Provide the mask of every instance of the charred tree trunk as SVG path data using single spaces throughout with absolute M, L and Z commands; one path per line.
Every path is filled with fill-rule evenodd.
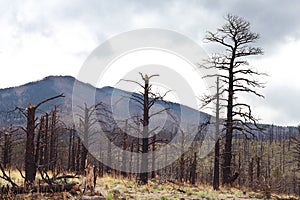
M 220 168 L 219 170 L 220 154 L 220 141 L 218 138 L 217 141 L 215 145 L 215 149 L 214 162 L 214 169 L 213 182 L 213 186 L 214 190 L 219 190 L 219 183 L 220 175 L 219 177 Z
M 26 127 L 27 133 L 26 147 L 25 154 L 25 175 L 26 181 L 30 182 L 28 183 L 33 183 L 35 179 L 36 173 L 36 168 L 34 150 L 34 141 L 35 121 L 35 107 L 30 104 L 29 104 L 27 108 L 27 129 Z
M 215 190 L 219 190 L 219 175 L 220 169 L 219 171 L 220 149 L 220 144 L 219 133 L 220 135 L 219 126 L 219 113 L 220 109 L 219 94 L 220 87 L 219 86 L 219 77 L 217 77 L 217 86 L 216 103 L 216 140 L 215 149 L 214 162 L 214 166 L 213 183 L 213 189 Z
M 143 122 L 143 130 L 142 137 L 143 135 L 142 142 L 142 158 L 141 167 L 140 180 L 142 184 L 147 184 L 148 182 L 148 150 L 149 146 L 148 135 L 149 115 L 148 99 L 149 97 L 149 84 L 148 80 L 145 80 L 144 93 L 143 97 L 144 95 L 143 101 L 144 99 Z
M 193 159 L 190 171 L 191 183 L 193 185 L 195 185 L 196 180 L 196 176 L 197 160 L 197 154 L 198 153 L 194 152 Z
M 123 134 L 123 138 L 122 151 L 122 171 L 121 173 L 123 177 L 127 177 L 127 158 L 126 154 L 127 142 L 127 125 L 128 121 L 126 119 L 125 124 L 125 130 Z
M 154 179 L 155 177 L 155 162 L 156 160 L 155 155 L 155 151 L 156 147 L 155 149 L 156 141 L 156 135 L 154 135 L 152 141 L 152 166 L 151 170 L 152 168 L 151 174 L 151 178 Z
M 83 140 L 82 144 L 81 159 L 80 170 L 83 172 L 85 168 L 86 159 L 87 159 L 88 150 L 88 146 L 89 128 L 89 110 L 87 106 L 88 105 L 85 105 L 84 112 L 84 117 L 83 122 L 84 120 L 83 127 Z
M 127 132 L 128 120 L 126 120 L 125 123 L 125 129 L 123 133 L 122 154 L 122 171 L 121 173 L 123 177 L 127 177 L 127 158 L 126 154 L 127 142 Z
M 40 157 L 41 153 L 40 155 L 41 150 L 42 146 L 41 148 L 41 142 L 42 144 L 41 138 L 43 133 L 44 125 L 44 117 L 41 117 L 39 130 L 38 131 L 37 139 L 36 144 L 35 162 L 38 166 L 40 163 L 40 159 L 41 161 Z
M 43 155 L 44 153 L 43 160 L 43 164 L 48 164 L 49 162 L 49 134 L 48 136 L 49 128 L 49 114 L 47 113 L 46 112 L 45 128 L 44 145 L 45 147 L 44 148 Z M 48 166 L 47 169 L 49 169 L 49 165 L 46 166 Z
M 82 144 L 81 146 L 81 141 L 79 137 L 77 137 L 77 145 L 76 160 L 76 171 L 79 172 L 80 170 L 80 162 L 81 148 Z
M 74 129 L 72 128 L 68 131 L 70 131 L 69 134 L 69 139 L 68 154 L 68 164 L 67 168 L 70 172 L 70 170 L 74 170 L 74 161 L 73 163 L 74 159 L 72 158 L 75 158 L 74 153 Z
M 139 152 L 137 154 L 136 165 L 136 169 L 137 175 L 140 171 L 140 167 L 139 169 L 140 165 L 139 161 L 140 151 L 140 140 L 138 137 L 136 140 L 137 144 L 136 145 L 136 152 Z M 135 177 L 138 178 L 138 177 L 139 176 Z
M 50 170 L 52 170 L 53 171 L 56 165 L 57 157 L 56 159 L 57 143 L 57 119 L 56 112 L 57 114 L 56 106 L 53 112 L 52 111 L 51 123 L 50 140 L 50 164 L 49 162 Z
M 184 149 L 185 135 L 183 130 L 181 130 L 181 145 L 180 149 L 181 151 L 181 155 L 179 163 L 180 172 L 179 181 L 182 182 L 183 182 L 185 169 L 184 164 L 185 166 L 184 159 Z
M 107 160 L 106 173 L 110 174 L 111 173 L 112 159 L 112 151 L 111 153 L 112 149 L 111 146 L 111 142 L 112 141 L 108 140 L 108 144 L 106 145 L 108 145 L 107 152 Z
M 9 131 L 5 132 L 4 135 L 4 145 L 2 151 L 3 151 L 3 155 L 2 159 L 3 167 L 6 168 L 10 167 L 11 162 L 11 158 L 12 144 L 11 137 L 12 131 L 11 133 L 10 127 Z
M 254 175 L 253 170 L 254 160 L 252 157 L 251 160 L 249 162 L 249 168 L 248 172 L 249 178 L 249 187 L 252 188 L 253 186 L 253 173 Z
M 222 180 L 223 184 L 228 184 L 230 183 L 231 175 L 231 169 L 232 151 L 233 123 L 233 118 L 232 114 L 233 110 L 233 93 L 234 95 L 233 86 L 233 63 L 234 59 L 230 59 L 232 63 L 229 72 L 229 78 L 228 97 L 227 113 L 226 126 L 225 145 L 223 156 L 223 176 Z
M 71 171 L 75 171 L 76 169 L 75 165 L 76 161 L 76 143 L 75 138 L 76 140 L 75 133 L 75 126 L 74 124 L 72 131 L 72 137 L 71 152 L 71 165 L 70 167 Z
M 129 169 L 130 177 L 130 181 L 132 178 L 132 174 L 133 168 L 132 170 L 133 166 L 133 156 L 134 146 L 133 142 L 131 142 L 130 149 L 131 154 L 130 155 Z

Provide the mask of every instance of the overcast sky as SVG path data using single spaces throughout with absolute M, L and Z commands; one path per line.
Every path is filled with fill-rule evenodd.
M 0 0 L 0 88 L 15 86 L 40 79 L 49 75 L 71 75 L 76 77 L 80 68 L 87 57 L 99 44 L 111 37 L 120 33 L 140 28 L 162 28 L 176 31 L 189 37 L 201 45 L 208 54 L 213 53 L 214 49 L 211 45 L 203 42 L 203 38 L 207 30 L 214 31 L 224 23 L 224 16 L 228 13 L 236 14 L 250 21 L 252 30 L 260 34 L 261 38 L 256 44 L 264 48 L 265 54 L 251 59 L 249 63 L 260 71 L 267 72 L 270 76 L 264 78 L 267 83 L 265 89 L 260 91 L 265 95 L 265 99 L 259 99 L 247 96 L 247 101 L 253 105 L 255 114 L 265 123 L 271 123 L 283 125 L 296 125 L 300 123 L 300 63 L 299 59 L 300 51 L 300 1 L 296 0 L 254 0 L 250 1 L 230 0 L 216 0 L 162 1 L 158 0 L 146 1 L 118 0 L 62 1 L 58 0 L 44 1 L 18 1 Z

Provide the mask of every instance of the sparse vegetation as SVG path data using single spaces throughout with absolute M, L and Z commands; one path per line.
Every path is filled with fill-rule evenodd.
M 25 109 L 16 105 L 16 109 L 4 111 L 6 117 L 1 118 L 0 141 L 0 199 L 80 199 L 86 196 L 99 196 L 109 200 L 130 199 L 172 200 L 213 199 L 298 199 L 300 194 L 299 180 L 300 158 L 300 128 L 258 124 L 252 113 L 250 105 L 236 102 L 236 93 L 241 92 L 251 93 L 262 97 L 255 89 L 263 86 L 253 76 L 262 74 L 248 67 L 247 61 L 241 59 L 246 56 L 262 54 L 262 49 L 247 45 L 259 39 L 258 34 L 250 32 L 250 23 L 237 16 L 228 15 L 226 24 L 215 33 L 209 32 L 206 39 L 211 42 L 215 42 L 225 46 L 225 54 L 211 58 L 208 68 L 216 68 L 226 72 L 207 76 L 213 77 L 218 76 L 228 87 L 224 88 L 227 93 L 227 119 L 217 119 L 217 127 L 211 128 L 212 116 L 201 112 L 201 120 L 193 124 L 185 123 L 186 128 L 181 127 L 180 114 L 175 112 L 178 105 L 164 102 L 163 96 L 153 91 L 150 79 L 158 75 L 150 76 L 140 73 L 143 83 L 131 80 L 125 81 L 137 84 L 142 90 L 141 94 L 124 92 L 128 95 L 132 105 L 142 110 L 124 121 L 124 127 L 120 127 L 113 114 L 112 105 L 106 105 L 101 101 L 91 105 L 87 103 L 80 105 L 75 123 L 59 116 L 68 109 L 55 104 L 39 113 L 38 110 L 47 102 L 65 97 L 64 93 L 47 98 L 34 105 L 30 101 Z M 204 138 L 214 131 L 217 132 L 217 143 L 215 151 L 200 159 L 199 147 L 203 144 Z M 151 127 L 154 117 L 163 113 L 169 116 L 163 127 Z M 161 149 L 174 138 L 178 139 L 157 156 L 154 152 Z M 191 139 L 191 135 L 195 135 L 192 140 L 186 149 L 185 142 Z M 221 170 L 223 185 L 219 185 L 219 174 Z M 168 158 L 177 157 L 172 163 L 168 163 Z M 177 151 L 181 153 L 179 157 L 174 156 Z M 126 152 L 136 153 L 128 156 Z M 199 111 L 191 111 L 199 115 Z M 139 136 L 131 136 L 134 132 Z M 94 126 L 99 123 L 101 128 Z M 122 148 L 119 153 L 116 148 Z M 180 133 L 178 138 L 173 136 Z M 223 163 L 218 162 L 222 157 Z M 211 101 L 210 97 L 204 101 Z M 39 95 L 44 93 L 38 90 Z

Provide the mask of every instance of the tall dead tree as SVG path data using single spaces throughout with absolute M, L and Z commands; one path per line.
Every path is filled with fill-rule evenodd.
M 217 77 L 217 85 L 216 104 L 216 125 L 215 123 L 216 128 L 215 133 L 216 131 L 216 137 L 215 135 L 216 140 L 215 149 L 214 161 L 214 165 L 213 184 L 213 189 L 215 190 L 219 190 L 219 172 L 220 172 L 219 168 L 220 164 L 219 165 L 220 155 L 220 129 L 219 131 L 220 119 L 219 115 L 220 113 L 220 90 L 219 81 L 219 77 Z
M 41 160 L 42 150 L 43 145 L 41 140 L 43 133 L 45 129 L 45 127 L 44 116 L 42 116 L 40 120 L 40 124 L 38 132 L 36 144 L 35 161 L 36 165 L 39 165 Z
M 12 149 L 13 142 L 12 144 L 12 134 L 18 130 L 17 128 L 13 128 L 13 126 L 11 125 L 3 131 L 0 131 L 0 134 L 3 133 L 3 141 L 4 143 L 2 147 L 2 158 L 1 160 L 4 168 L 6 168 L 10 167 L 11 163 Z M 1 136 L 0 139 L 2 140 Z
M 49 153 L 49 169 L 53 171 L 57 163 L 57 152 L 58 134 L 58 128 L 59 130 L 58 121 L 57 113 L 58 111 L 56 106 L 55 106 L 51 113 L 51 117 L 50 134 L 50 143 L 49 148 L 50 146 Z
M 37 166 L 36 167 L 35 158 L 35 149 L 34 140 L 36 125 L 36 116 L 35 118 L 36 111 L 39 107 L 47 102 L 55 99 L 61 97 L 65 97 L 63 96 L 65 95 L 62 94 L 55 96 L 44 100 L 40 102 L 36 105 L 34 105 L 31 103 L 29 103 L 27 108 L 26 110 L 21 108 L 17 107 L 27 119 L 27 124 L 26 128 L 21 128 L 26 132 L 27 136 L 26 142 L 25 157 L 25 176 L 26 182 L 33 183 L 35 179 Z
M 68 156 L 68 170 L 73 171 L 75 171 L 75 164 L 76 152 L 75 139 L 76 139 L 75 135 L 76 131 L 75 129 L 75 125 L 73 125 L 72 128 L 68 128 L 69 130 L 69 139 Z
M 249 45 L 259 39 L 259 34 L 250 31 L 250 23 L 239 16 L 228 14 L 225 19 L 226 23 L 214 33 L 212 32 L 208 32 L 205 38 L 206 41 L 216 43 L 225 48 L 224 54 L 215 55 L 213 59 L 209 59 L 210 66 L 203 66 L 206 68 L 217 68 L 220 72 L 220 74 L 212 74 L 211 77 L 215 76 L 219 76 L 221 81 L 226 85 L 227 99 L 226 97 L 227 110 L 225 144 L 223 159 L 223 175 L 222 180 L 223 184 L 229 184 L 233 177 L 231 169 L 232 151 L 233 130 L 238 130 L 242 132 L 247 132 L 251 134 L 249 130 L 253 129 L 249 122 L 256 124 L 256 120 L 252 115 L 251 106 L 245 103 L 236 103 L 233 101 L 237 98 L 237 94 L 241 92 L 251 93 L 260 97 L 264 97 L 257 92 L 255 88 L 262 88 L 263 84 L 254 78 L 256 76 L 263 75 L 252 68 L 248 66 L 248 62 L 244 58 L 248 56 L 264 54 L 263 53 L 262 49 L 258 47 L 253 47 Z
M 48 136 L 49 128 L 48 130 L 49 124 L 49 115 L 50 114 L 46 113 L 45 118 L 45 129 L 42 139 L 43 143 L 42 145 L 43 147 L 41 153 L 41 157 L 42 159 L 40 164 L 42 165 L 45 164 L 49 163 L 49 152 L 48 154 L 49 148 L 49 140 L 48 142 L 49 134 Z
M 85 102 L 84 107 L 78 107 L 82 110 L 83 114 L 84 115 L 78 114 L 80 122 L 79 135 L 80 133 L 82 141 L 81 154 L 80 171 L 83 172 L 84 172 L 86 162 L 89 146 L 89 137 L 91 136 L 92 130 L 93 125 L 97 122 L 97 120 L 95 116 L 96 115 L 97 107 L 101 104 L 99 104 L 88 106 Z
M 167 110 L 168 108 L 160 110 L 151 114 L 150 115 L 150 110 L 155 103 L 159 100 L 163 100 L 163 97 L 169 92 L 167 92 L 163 95 L 156 94 L 151 91 L 152 84 L 149 84 L 149 80 L 154 77 L 158 76 L 160 75 L 156 74 L 149 76 L 147 74 L 143 75 L 144 74 L 140 73 L 141 77 L 144 82 L 145 83 L 141 84 L 139 82 L 131 80 L 124 80 L 126 81 L 134 83 L 138 85 L 142 88 L 143 92 L 140 93 L 142 93 L 142 97 L 134 92 L 133 95 L 129 98 L 135 102 L 141 107 L 143 108 L 143 119 L 141 119 L 143 125 L 142 136 L 142 153 L 140 173 L 140 183 L 143 184 L 147 184 L 148 182 L 148 174 L 149 168 L 148 164 L 149 138 L 149 133 L 154 130 L 149 130 L 149 122 L 150 118 L 163 112 Z
M 121 173 L 123 177 L 127 177 L 127 171 L 126 173 L 127 166 L 126 168 L 127 164 L 128 160 L 127 161 L 126 151 L 127 145 L 128 147 L 127 141 L 128 137 L 127 133 L 128 129 L 128 118 L 127 120 L 126 118 L 125 123 L 124 133 L 122 133 L 122 171 Z

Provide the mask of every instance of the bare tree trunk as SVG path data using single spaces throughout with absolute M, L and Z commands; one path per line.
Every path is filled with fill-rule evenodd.
M 79 137 L 77 137 L 77 146 L 76 161 L 76 171 L 79 172 L 80 170 L 80 162 L 81 148 L 81 141 Z
M 9 131 L 5 132 L 4 135 L 4 146 L 2 150 L 3 150 L 3 158 L 2 156 L 3 167 L 6 168 L 10 167 L 11 162 L 11 158 L 12 144 L 11 137 L 12 131 L 11 133 L 11 128 L 9 128 Z
M 83 122 L 84 120 L 83 127 L 83 139 L 82 146 L 81 157 L 81 161 L 80 170 L 83 172 L 85 168 L 86 159 L 87 159 L 88 150 L 88 146 L 89 128 L 89 117 L 90 111 L 86 104 L 84 110 L 84 117 Z
M 75 129 L 75 125 L 73 125 L 72 133 L 72 137 L 71 152 L 71 171 L 75 171 L 76 169 L 75 162 L 76 164 L 76 150 L 75 131 L 76 131 Z
M 249 167 L 248 171 L 249 179 L 249 187 L 252 188 L 253 186 L 253 164 L 254 166 L 253 162 L 254 164 L 254 160 L 252 157 L 250 161 L 249 159 Z
M 219 113 L 220 109 L 219 94 L 220 87 L 219 86 L 219 77 L 217 77 L 217 83 L 216 106 L 216 141 L 215 148 L 214 163 L 214 167 L 213 184 L 213 189 L 215 190 L 219 190 L 219 167 L 220 151 L 219 134 L 220 134 L 219 127 Z
M 40 159 L 41 145 L 41 135 L 43 134 L 44 124 L 44 117 L 41 117 L 40 123 L 40 127 L 38 132 L 36 144 L 35 162 L 38 166 L 40 164 L 40 160 L 42 159 Z
M 123 144 L 122 151 L 122 171 L 121 173 L 123 177 L 127 177 L 127 171 L 126 173 L 127 166 L 126 168 L 127 162 L 126 152 L 127 144 L 127 132 L 128 120 L 126 120 L 125 123 L 125 129 L 123 135 L 123 142 L 122 146 Z
M 140 167 L 139 169 L 140 165 L 139 161 L 140 151 L 140 139 L 138 138 L 136 139 L 137 143 L 136 148 L 137 154 L 136 165 L 136 169 L 137 175 L 140 171 Z
M 185 169 L 184 164 L 185 166 L 184 159 L 185 156 L 184 153 L 185 148 L 184 150 L 185 136 L 185 134 L 183 130 L 180 130 L 181 134 L 181 140 L 180 149 L 180 153 L 181 157 L 180 155 L 179 166 L 179 181 L 182 183 L 184 180 L 184 175 Z
M 132 171 L 133 165 L 133 154 L 134 146 L 133 142 L 131 142 L 130 151 L 131 152 L 130 157 L 129 167 L 130 177 L 130 181 L 132 178 L 132 173 L 133 169 Z
M 194 185 L 195 185 L 196 179 L 196 174 L 197 160 L 197 154 L 198 153 L 194 152 L 192 164 L 190 173 L 191 177 L 191 184 Z
M 152 138 L 152 163 L 151 178 L 154 179 L 155 177 L 155 162 L 156 160 L 155 155 L 155 151 L 156 147 L 155 149 L 156 141 L 156 136 L 155 134 Z
M 73 131 L 75 131 L 71 128 L 69 131 L 69 139 L 68 154 L 68 164 L 67 169 L 70 171 L 72 168 L 73 152 L 72 150 L 73 150 L 74 133 Z
M 107 160 L 106 173 L 110 174 L 111 173 L 112 159 L 112 153 L 111 142 L 112 141 L 108 140 L 108 144 L 106 145 L 108 145 L 107 152 Z
M 10 138 L 9 134 L 5 133 L 4 136 L 4 140 L 3 155 L 3 162 L 2 160 L 4 168 L 7 168 L 8 167 L 10 162 L 9 163 L 10 158 L 9 160 L 10 154 Z
M 144 105 L 143 116 L 143 130 L 142 137 L 143 135 L 142 142 L 142 158 L 141 167 L 140 180 L 142 184 L 147 184 L 148 182 L 148 150 L 149 146 L 148 135 L 149 115 L 148 99 L 149 97 L 149 82 L 147 81 L 145 81 L 144 96 L 144 102 L 143 107 Z
M 50 164 L 49 162 L 50 170 L 52 170 L 53 171 L 56 165 L 56 153 L 57 149 L 56 149 L 57 131 L 57 119 L 56 112 L 57 114 L 56 105 L 55 108 L 52 112 L 51 122 L 50 137 Z
M 33 183 L 35 179 L 36 173 L 36 168 L 34 152 L 34 140 L 35 120 L 35 107 L 30 104 L 29 104 L 27 108 L 27 129 L 26 127 L 27 135 L 26 145 L 25 156 L 25 177 L 27 182 Z
M 234 95 L 233 86 L 233 59 L 231 60 L 232 64 L 230 67 L 229 74 L 229 81 L 228 94 L 228 98 L 226 126 L 225 145 L 223 156 L 223 178 L 222 180 L 223 184 L 228 184 L 230 183 L 231 175 L 231 169 L 232 149 L 232 134 L 233 118 L 232 114 L 233 108 L 233 93 Z
M 49 116 L 47 112 L 46 114 L 45 129 L 45 136 L 44 143 L 45 141 L 44 155 L 43 164 L 48 164 L 49 162 L 49 140 L 48 142 L 49 138 L 48 136 L 49 124 Z M 48 166 L 47 169 L 47 170 L 49 169 L 49 165 L 46 166 Z

